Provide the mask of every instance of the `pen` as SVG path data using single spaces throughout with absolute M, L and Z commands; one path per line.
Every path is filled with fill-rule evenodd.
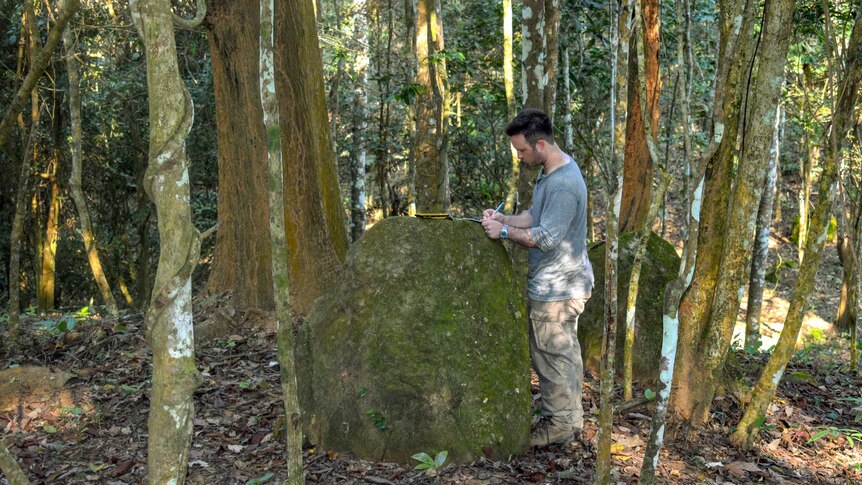
M 504 204 L 504 202 L 500 202 L 502 203 L 497 207 L 489 218 L 489 219 L 493 218 L 493 216 L 503 208 Z

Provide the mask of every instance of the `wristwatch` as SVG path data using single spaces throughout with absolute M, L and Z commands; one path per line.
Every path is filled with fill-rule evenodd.
M 508 239 L 509 235 L 509 226 L 508 224 L 504 224 L 501 229 L 500 234 L 500 239 Z

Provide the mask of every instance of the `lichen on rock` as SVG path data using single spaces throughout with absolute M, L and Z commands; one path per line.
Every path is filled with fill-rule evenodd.
M 447 450 L 452 462 L 466 462 L 483 456 L 502 457 L 525 450 L 530 426 L 530 377 L 525 305 L 505 248 L 500 242 L 488 240 L 479 224 L 463 221 L 435 221 L 398 217 L 379 222 L 354 245 L 335 284 L 318 300 L 302 328 L 297 341 L 301 399 L 307 428 L 314 442 L 328 449 L 352 452 L 356 457 L 373 460 L 387 459 L 407 464 L 414 453 Z

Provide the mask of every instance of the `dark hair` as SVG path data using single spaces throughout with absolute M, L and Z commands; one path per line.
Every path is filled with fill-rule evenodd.
M 506 126 L 506 134 L 511 137 L 518 134 L 522 134 L 530 145 L 534 147 L 538 140 L 543 139 L 550 143 L 554 143 L 553 128 L 552 123 L 547 114 L 540 110 L 531 108 L 525 108 Z

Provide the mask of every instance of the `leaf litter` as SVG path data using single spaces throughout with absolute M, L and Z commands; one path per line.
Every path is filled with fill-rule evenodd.
M 4 356 L 4 364 L 48 367 L 74 374 L 66 386 L 93 404 L 90 410 L 47 402 L 26 402 L 0 415 L 5 443 L 34 483 L 103 483 L 113 485 L 143 483 L 146 478 L 147 417 L 149 402 L 151 359 L 142 336 L 142 315 L 128 314 L 113 322 L 97 318 L 80 322 L 62 338 L 41 333 L 25 322 L 21 342 L 15 356 Z M 736 395 L 717 395 L 710 420 L 702 430 L 669 425 L 657 473 L 662 484 L 797 483 L 826 484 L 862 483 L 862 445 L 852 436 L 862 420 L 862 379 L 847 370 L 847 338 L 832 336 L 827 342 L 805 347 L 792 359 L 752 451 L 740 451 L 730 446 L 728 437 L 745 406 Z M 196 416 L 187 477 L 187 484 L 250 484 L 277 483 L 286 479 L 282 427 L 282 411 L 275 335 L 264 331 L 212 340 L 196 349 L 197 363 L 204 380 L 195 393 Z M 356 460 L 347 453 L 311 448 L 305 450 L 304 463 L 307 483 L 431 484 L 592 483 L 596 457 L 598 382 L 588 374 L 584 394 L 587 416 L 583 437 L 570 445 L 530 450 L 518 456 L 482 458 L 468 465 L 445 464 L 434 477 L 410 465 Z M 649 433 L 650 403 L 615 414 L 612 483 L 636 483 Z M 756 369 L 766 363 L 767 355 L 737 352 L 737 358 L 752 385 Z M 775 315 L 764 315 L 764 324 L 781 320 Z M 534 377 L 534 403 L 538 404 L 538 389 Z

